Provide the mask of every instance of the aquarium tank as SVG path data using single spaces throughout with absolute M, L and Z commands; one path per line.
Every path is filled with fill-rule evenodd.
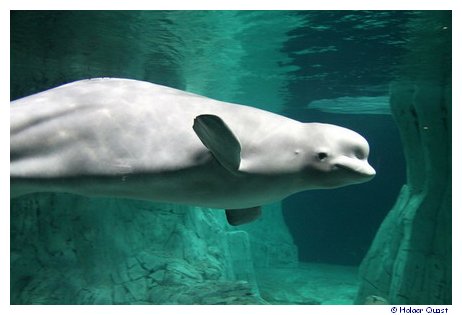
M 336 124 L 357 131 L 368 140 L 370 147 L 369 163 L 376 169 L 376 178 L 366 183 L 334 189 L 305 191 L 263 207 L 261 219 L 238 227 L 228 224 L 224 210 L 121 198 L 96 198 L 56 192 L 36 193 L 10 199 L 10 304 L 17 304 L 442 304 L 452 304 L 451 157 L 451 11 L 11 11 L 11 101 L 78 80 L 103 77 L 131 79 L 159 84 L 226 102 L 248 105 L 300 121 Z

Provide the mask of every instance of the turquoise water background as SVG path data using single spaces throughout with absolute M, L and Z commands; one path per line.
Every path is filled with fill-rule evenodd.
M 395 200 L 398 192 L 405 180 L 405 167 L 398 133 L 391 115 L 387 114 L 386 99 L 390 82 L 406 73 L 410 78 L 423 75 L 409 71 L 414 63 L 427 63 L 432 56 L 419 54 L 421 47 L 408 46 L 411 34 L 431 28 L 432 16 L 439 18 L 446 12 L 396 11 L 64 11 L 16 11 L 11 13 L 11 100 L 71 81 L 94 77 L 122 77 L 148 81 L 173 87 L 225 101 L 255 106 L 304 121 L 320 121 L 342 125 L 358 131 L 368 139 L 371 146 L 370 162 L 377 170 L 378 176 L 371 183 L 329 191 L 315 191 L 297 195 L 283 201 L 285 220 L 299 249 L 300 260 L 304 261 L 356 265 L 362 260 L 378 227 Z M 439 46 L 439 38 L 429 38 L 433 45 Z M 328 109 L 331 104 L 337 104 L 327 112 L 313 109 Z M 415 58 L 408 59 L 411 51 Z

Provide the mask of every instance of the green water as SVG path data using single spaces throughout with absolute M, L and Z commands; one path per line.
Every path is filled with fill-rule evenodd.
M 271 110 L 280 110 L 287 106 L 306 106 L 311 100 L 349 95 L 383 95 L 387 90 L 387 84 L 393 74 L 393 67 L 404 50 L 408 21 L 419 13 L 407 11 L 358 11 L 146 11 L 84 11 L 15 12 L 11 16 L 12 35 L 11 39 L 12 99 L 64 82 L 96 76 L 127 77 L 159 83 L 223 100 L 249 104 Z
M 275 112 L 300 120 L 334 123 L 356 130 L 367 138 L 371 146 L 370 162 L 377 170 L 376 179 L 366 185 L 297 195 L 283 201 L 278 213 L 262 225 L 248 228 L 250 242 L 241 234 L 233 234 L 220 215 L 204 210 L 172 206 L 159 206 L 132 201 L 94 200 L 74 196 L 38 195 L 12 202 L 11 240 L 11 304 L 264 304 L 263 298 L 273 304 L 351 304 L 354 299 L 356 271 L 406 179 L 406 167 L 399 133 L 388 106 L 390 83 L 397 80 L 428 81 L 431 88 L 448 85 L 451 74 L 451 14 L 447 11 L 11 11 L 11 96 L 12 100 L 76 80 L 95 77 L 121 77 L 148 81 L 196 93 L 224 101 L 245 104 Z M 288 279 L 286 268 L 294 268 L 298 265 L 303 281 Z M 348 265 L 336 273 L 323 264 Z M 336 279 L 325 276 L 330 273 L 346 276 L 343 284 Z M 323 287 L 322 294 L 315 294 L 316 287 Z M 242 246 L 233 250 L 229 243 Z

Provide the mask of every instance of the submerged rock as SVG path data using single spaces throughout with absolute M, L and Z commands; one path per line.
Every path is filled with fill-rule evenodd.
M 11 304 L 267 304 L 260 296 L 254 266 L 262 261 L 273 263 L 275 259 L 259 248 L 259 239 L 265 238 L 274 243 L 279 236 L 282 242 L 291 243 L 290 235 L 280 236 L 287 232 L 282 221 L 272 222 L 275 211 L 281 211 L 280 206 L 274 205 L 269 208 L 263 225 L 255 225 L 253 234 L 227 225 L 224 211 L 122 199 L 87 198 L 64 194 L 35 194 L 11 200 Z M 259 226 L 269 224 L 273 229 L 256 232 Z
M 392 112 L 400 130 L 407 166 L 407 184 L 402 188 L 395 205 L 384 220 L 368 253 L 361 265 L 360 271 L 361 281 L 356 303 L 364 304 L 369 302 L 368 296 L 374 295 L 382 297 L 392 304 L 452 304 L 452 270 L 451 195 L 452 191 L 451 142 L 451 114 L 452 110 L 451 89 L 451 48 L 450 13 L 442 11 L 435 14 L 420 12 L 413 23 L 408 26 L 415 37 L 409 42 L 410 48 L 401 77 L 392 84 L 390 90 L 390 104 Z
M 228 279 L 233 272 L 226 259 L 227 248 L 224 216 L 219 210 L 193 209 L 184 206 L 166 205 L 138 201 L 117 199 L 85 198 L 71 195 L 47 194 L 38 194 L 12 200 L 11 221 L 11 304 L 119 304 L 154 303 L 151 292 L 154 287 L 177 286 L 193 286 L 205 281 Z M 161 302 L 167 304 L 176 302 L 168 299 Z M 192 229 L 199 225 L 201 229 Z

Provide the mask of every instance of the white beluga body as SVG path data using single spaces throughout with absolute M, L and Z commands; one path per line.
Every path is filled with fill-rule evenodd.
M 176 203 L 227 209 L 228 222 L 235 225 L 251 221 L 260 215 L 260 205 L 276 201 L 302 190 L 332 188 L 369 181 L 376 173 L 368 163 L 369 146 L 366 140 L 354 131 L 334 125 L 315 123 L 304 123 L 252 107 L 223 102 L 147 82 L 125 79 L 89 79 L 75 82 L 11 102 L 10 176 L 12 197 L 37 192 L 62 192 L 91 196 L 108 196 Z

